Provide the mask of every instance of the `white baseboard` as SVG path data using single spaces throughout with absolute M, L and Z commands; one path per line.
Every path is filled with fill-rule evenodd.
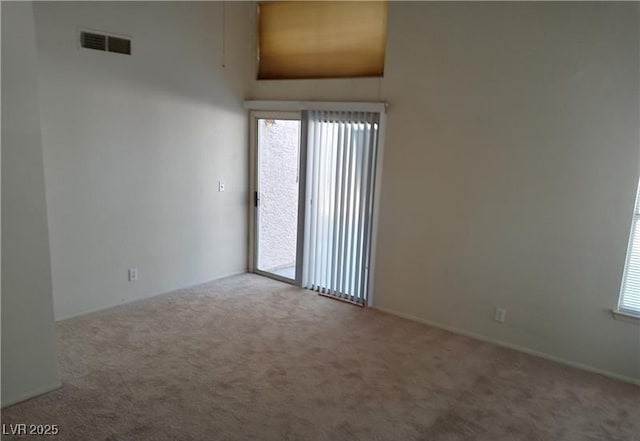
M 3 395 L 2 400 L 2 408 L 4 408 L 18 403 L 35 397 L 52 391 L 58 389 L 62 387 L 62 383 L 60 381 L 56 381 L 55 383 L 38 388 L 24 393 L 14 397 L 10 397 L 6 399 Z
M 131 299 L 126 301 L 101 306 L 87 310 L 55 318 L 55 322 L 57 322 L 88 315 L 124 305 L 127 305 L 147 300 L 158 296 L 167 295 L 180 290 L 187 289 L 231 277 L 247 273 L 246 269 L 241 271 L 225 274 L 210 280 L 192 285 L 176 288 L 170 291 L 150 295 L 140 298 Z
M 629 377 L 578 362 L 573 361 L 518 345 L 485 336 L 484 335 L 450 326 L 437 322 L 421 318 L 387 308 L 377 307 L 374 306 L 373 309 L 396 316 L 445 330 L 453 333 L 462 335 L 499 346 L 536 356 L 552 361 L 573 367 L 586 371 L 603 375 L 617 380 L 636 385 L 640 385 L 640 378 Z

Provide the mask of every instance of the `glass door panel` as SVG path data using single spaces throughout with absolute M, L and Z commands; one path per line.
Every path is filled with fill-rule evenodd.
M 300 131 L 301 120 L 258 118 L 257 123 L 256 212 L 256 270 L 280 278 L 296 281 L 298 224 Z

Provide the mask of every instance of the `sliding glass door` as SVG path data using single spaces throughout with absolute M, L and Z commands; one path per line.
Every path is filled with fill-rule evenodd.
M 254 194 L 255 220 L 255 271 L 287 281 L 295 281 L 297 273 L 298 225 L 300 169 L 299 165 L 301 121 L 298 114 L 271 116 L 267 114 L 255 119 L 256 129 L 256 186 Z
M 306 111 L 299 114 L 276 117 L 265 113 L 255 114 L 252 120 L 255 149 L 254 154 L 254 268 L 256 272 L 291 282 L 324 295 L 362 305 L 366 304 L 369 287 L 369 264 L 371 257 L 373 209 L 380 120 L 379 113 L 365 112 Z

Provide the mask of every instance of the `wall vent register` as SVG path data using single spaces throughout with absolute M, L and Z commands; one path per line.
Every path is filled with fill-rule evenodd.
M 80 44 L 82 48 L 129 55 L 131 55 L 131 40 L 126 38 L 88 31 L 80 31 Z

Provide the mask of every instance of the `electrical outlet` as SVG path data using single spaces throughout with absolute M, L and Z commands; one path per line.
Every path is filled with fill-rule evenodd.
M 137 281 L 138 279 L 138 269 L 136 268 L 130 268 L 128 271 L 128 278 L 130 282 Z
M 219 181 L 218 186 L 218 191 L 220 192 L 224 192 L 225 190 L 225 183 L 223 181 Z
M 500 323 L 501 323 L 505 322 L 506 318 L 506 309 L 501 307 L 497 306 L 495 310 L 494 316 L 494 320 Z

